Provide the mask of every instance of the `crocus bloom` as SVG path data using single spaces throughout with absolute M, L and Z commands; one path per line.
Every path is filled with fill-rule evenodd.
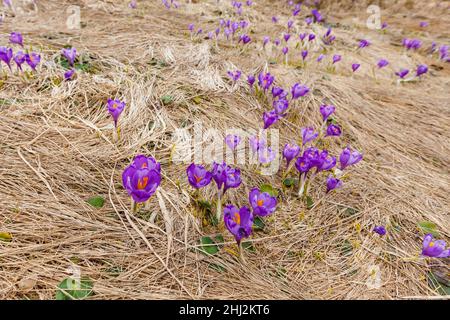
M 33 52 L 30 54 L 26 54 L 25 58 L 27 63 L 32 69 L 34 71 L 35 71 L 37 66 L 40 62 L 41 58 L 39 54 Z
M 272 148 L 264 146 L 265 147 L 261 147 L 258 151 L 258 158 L 260 163 L 266 164 L 271 162 L 276 158 L 276 154 L 272 149 Z
M 247 0 L 246 3 L 247 6 L 251 6 L 253 2 L 251 0 Z
M 426 256 L 431 257 L 443 258 L 450 257 L 450 249 L 445 249 L 447 243 L 443 240 L 435 240 L 432 235 L 433 234 L 428 234 L 424 236 L 423 243 L 422 255 Z
M 276 46 L 280 45 L 281 42 L 280 39 L 276 39 L 275 38 L 274 43 Z
M 423 22 L 420 22 L 419 26 L 423 28 L 423 27 L 427 27 L 429 24 L 429 23 L 425 21 L 421 21 Z
M 151 170 L 154 170 L 160 173 L 161 172 L 161 168 L 160 163 L 159 163 L 152 157 L 148 157 L 144 155 L 137 155 L 133 160 L 133 164 L 138 168 L 147 168 Z
M 290 38 L 290 34 L 284 34 L 283 37 L 286 42 L 288 42 L 288 41 Z
M 449 46 L 443 45 L 439 47 L 439 54 L 440 60 L 447 60 L 448 58 L 448 50 Z
M 306 85 L 302 85 L 298 83 L 295 83 L 291 90 L 292 98 L 293 99 L 297 99 L 300 97 L 302 97 L 309 93 L 309 89 Z
M 402 79 L 409 73 L 409 70 L 407 69 L 402 69 L 398 72 L 396 72 L 394 73 Z
M 228 71 L 227 73 L 234 82 L 238 81 L 239 80 L 241 75 L 241 71 L 239 70 L 237 70 L 233 73 L 232 71 Z
M 63 48 L 61 51 L 62 55 L 66 58 L 71 66 L 73 66 L 75 60 L 77 55 L 76 49 L 75 48 L 71 48 L 69 49 Z
M 370 46 L 371 43 L 367 40 L 364 39 L 360 40 L 359 44 L 359 48 L 364 48 Z
M 295 166 L 296 168 L 301 174 L 306 173 L 311 169 L 311 163 L 307 157 L 303 156 L 299 157 L 298 157 L 295 163 Z
M 259 216 L 267 216 L 273 213 L 276 209 L 277 201 L 276 197 L 271 196 L 268 192 L 262 192 L 257 188 L 253 188 L 249 194 L 249 202 L 253 210 L 254 215 Z
M 137 7 L 137 1 L 135 0 L 131 0 L 129 4 L 129 8 L 134 9 L 138 8 Z M 169 4 L 163 3 L 167 6 Z
M 107 103 L 107 107 L 109 112 L 113 118 L 115 127 L 117 127 L 118 118 L 123 111 L 125 106 L 125 102 L 123 102 L 117 99 L 116 100 L 108 99 Z
M 302 42 L 305 38 L 306 38 L 307 34 L 308 33 L 303 33 L 299 34 L 299 37 Z
M 24 53 L 22 51 L 18 51 L 14 56 L 14 58 L 13 59 L 19 69 L 22 70 L 22 69 L 21 65 L 25 62 L 26 58 Z
M 10 65 L 12 57 L 13 57 L 13 51 L 11 48 L 1 47 L 0 48 L 0 61 L 2 61 L 6 63 L 11 70 L 11 65 Z
M 388 26 L 387 22 L 383 22 L 381 26 L 381 29 L 386 29 Z
M 389 63 L 388 61 L 384 59 L 380 59 L 377 64 L 378 68 L 380 68 L 380 69 L 388 65 Z
M 301 52 L 302 60 L 305 60 L 308 54 L 308 51 L 306 50 L 304 50 Z
M 404 38 L 402 43 L 404 47 L 408 50 L 412 49 L 415 50 L 419 49 L 420 48 L 422 44 L 420 40 L 416 39 L 408 39 Z
M 308 26 L 309 25 L 313 22 L 313 19 L 310 17 L 306 17 L 308 18 L 305 18 L 305 22 Z
M 275 78 L 269 73 L 265 73 L 267 74 L 260 73 L 258 77 L 258 81 L 261 88 L 265 90 L 264 91 L 268 90 L 274 81 Z
M 224 182 L 224 188 L 223 192 L 225 193 L 229 188 L 237 188 L 241 185 L 240 169 L 236 168 L 232 168 L 228 166 L 227 166 L 225 171 L 226 175 L 226 178 Z
M 416 76 L 420 77 L 423 74 L 427 73 L 428 69 L 429 68 L 425 65 L 419 65 L 417 68 L 416 72 Z
M 332 124 L 331 124 L 327 127 L 326 132 L 326 136 L 340 136 L 341 134 L 341 129 L 338 125 Z
M 314 128 L 310 127 L 305 127 L 301 129 L 302 143 L 303 146 L 307 143 L 317 138 L 318 135 L 319 134 L 314 132 Z
M 248 35 L 244 34 L 240 36 L 238 43 L 242 41 L 243 44 L 246 44 L 250 42 L 251 40 L 251 39 Z
M 289 105 L 289 103 L 287 99 L 282 98 L 275 100 L 273 103 L 274 110 L 275 110 L 277 114 L 282 115 L 283 115 L 286 110 L 288 109 Z
M 384 226 L 375 226 L 373 230 L 373 232 L 374 232 L 380 235 L 381 236 L 385 235 L 386 234 L 386 230 Z
M 293 16 L 297 16 L 301 11 L 301 10 L 299 7 L 298 9 L 294 9 L 292 13 Z
M 250 87 L 253 87 L 253 85 L 255 81 L 255 76 L 253 75 L 248 75 L 247 80 L 248 83 Z
M 239 144 L 241 140 L 241 138 L 237 135 L 229 134 L 225 137 L 225 141 L 228 146 L 231 150 L 235 150 L 236 148 Z
M 290 29 L 293 25 L 293 21 L 291 20 L 289 20 L 287 24 L 288 29 Z
M 215 162 L 214 161 L 212 172 L 212 177 L 216 183 L 218 189 L 220 190 L 224 184 L 227 178 L 227 172 L 226 174 L 227 166 L 225 163 L 219 164 Z
M 195 24 L 191 23 L 188 25 L 188 28 L 192 34 L 193 30 L 194 32 L 194 25 Z
M 282 52 L 285 56 L 288 52 L 288 47 L 284 47 L 282 50 Z
M 283 156 L 286 160 L 287 164 L 288 167 L 290 163 L 290 162 L 299 155 L 300 151 L 300 147 L 298 145 L 294 144 L 287 143 L 284 147 L 283 152 Z
M 211 181 L 212 177 L 212 174 L 201 165 L 197 165 L 193 163 L 187 167 L 186 171 L 189 183 L 191 184 L 191 186 L 197 189 L 207 186 Z
M 226 227 L 234 236 L 237 243 L 240 244 L 241 240 L 250 236 L 252 231 L 253 219 L 253 215 L 249 208 L 245 206 L 239 209 L 232 205 L 226 205 L 224 209 L 224 223 Z
M 354 63 L 353 65 L 352 63 L 352 69 L 354 73 L 360 66 L 360 64 Z
M 333 105 L 321 105 L 320 108 L 320 113 L 322 114 L 323 120 L 324 121 L 326 121 L 330 115 L 334 113 L 335 111 L 335 106 Z
M 278 22 L 278 18 L 276 16 L 272 16 L 272 21 L 273 23 L 277 23 Z
M 273 86 L 271 92 L 272 92 L 272 96 L 275 98 L 282 94 L 284 92 L 283 88 L 279 87 Z
M 326 182 L 327 188 L 326 194 L 327 193 L 335 189 L 342 187 L 342 181 L 333 177 L 332 175 L 328 175 Z
M 277 110 L 272 110 L 269 112 L 264 112 L 263 115 L 264 129 L 266 129 L 268 128 L 279 120 L 282 117 L 275 111 Z
M 318 172 L 322 171 L 326 171 L 332 169 L 336 164 L 336 158 L 332 156 L 329 156 L 328 152 L 327 150 L 323 150 L 315 160 L 314 158 L 313 165 L 316 166 Z
M 311 33 L 310 35 L 309 33 L 308 39 L 309 41 L 313 41 L 315 38 L 316 37 L 315 34 Z
M 64 73 L 64 77 L 66 81 L 70 81 L 75 73 L 75 69 L 71 68 L 73 69 L 68 70 Z
M 333 56 L 333 64 L 334 64 L 340 61 L 341 59 L 341 55 L 337 55 L 337 54 Z
M 263 41 L 263 46 L 264 48 L 267 44 L 268 42 L 269 44 L 270 38 L 271 37 L 265 36 L 264 36 Z
M 344 170 L 347 167 L 355 164 L 359 162 L 363 157 L 363 155 L 357 151 L 356 150 L 352 151 L 349 147 L 344 148 L 341 153 L 339 158 L 340 164 L 340 170 Z
M 260 148 L 264 148 L 266 143 L 264 139 L 262 139 L 258 138 L 255 134 L 255 136 L 251 136 L 249 139 L 249 146 L 253 153 L 256 153 Z
M 160 172 L 145 165 L 149 160 L 143 161 L 148 158 L 142 155 L 141 155 L 136 157 L 132 164 L 125 169 L 122 174 L 122 181 L 124 187 L 135 202 L 140 203 L 147 201 L 156 191 L 161 182 L 161 176 Z M 152 162 L 157 163 L 156 160 L 150 157 Z
M 323 19 L 320 13 L 317 9 L 313 9 L 311 12 L 313 16 L 315 21 L 317 22 L 321 22 Z
M 317 59 L 317 62 L 321 62 L 325 56 L 324 54 L 320 54 Z
M 23 38 L 21 34 L 22 33 L 16 32 L 12 32 L 9 39 L 12 44 L 17 44 L 23 47 Z

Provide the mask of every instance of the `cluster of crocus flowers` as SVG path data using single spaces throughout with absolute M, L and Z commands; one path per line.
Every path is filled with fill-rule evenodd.
M 13 48 L 7 47 L 0 47 L 0 65 L 2 61 L 7 65 L 10 70 L 12 70 L 11 65 L 12 60 L 17 66 L 17 70 L 23 71 L 22 66 L 25 62 L 34 72 L 41 61 L 41 57 L 38 53 L 32 52 L 19 50 L 14 54 Z M 9 39 L 11 44 L 19 46 L 23 49 L 23 38 L 20 32 L 11 32 Z
M 137 212 L 137 204 L 145 202 L 149 200 L 151 196 L 155 193 L 161 182 L 161 171 L 160 164 L 152 157 L 148 157 L 144 155 L 139 155 L 135 157 L 130 165 L 126 167 L 122 174 L 122 180 L 123 186 L 133 201 L 133 212 Z
M 76 71 L 74 67 L 75 60 L 77 56 L 77 52 L 75 48 L 63 48 L 61 51 L 62 56 L 64 56 L 69 64 L 71 68 L 64 73 L 64 77 L 66 81 L 72 80 L 73 77 Z
M 330 28 L 328 28 L 326 33 L 322 36 L 322 40 L 325 45 L 331 45 L 334 41 L 336 38 L 335 36 L 331 34 L 332 32 L 331 26 Z
M 422 43 L 420 40 L 416 39 L 409 39 L 405 38 L 404 40 L 403 38 L 402 44 L 406 49 L 407 50 L 416 50 L 420 48 L 422 44 Z

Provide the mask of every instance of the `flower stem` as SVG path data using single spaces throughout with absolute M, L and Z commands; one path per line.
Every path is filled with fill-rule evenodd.
M 247 262 L 244 256 L 244 248 L 242 246 L 242 242 L 240 242 L 238 243 L 239 255 L 240 259 L 242 263 L 242 264 L 246 265 L 247 263 Z
M 138 203 L 136 202 L 132 199 L 131 202 L 132 213 L 134 214 L 137 213 L 138 209 Z
M 303 173 L 299 173 L 299 184 L 298 197 L 301 198 L 304 192 L 305 187 L 305 183 L 306 179 L 305 178 L 305 174 Z
M 219 224 L 221 219 L 222 213 L 222 209 L 221 194 L 221 190 L 218 190 L 217 206 L 216 215 L 217 221 Z

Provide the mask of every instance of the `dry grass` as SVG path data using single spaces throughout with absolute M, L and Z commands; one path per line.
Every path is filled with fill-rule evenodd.
M 231 126 L 258 129 L 265 106 L 249 93 L 244 83 L 233 91 L 224 74 L 233 65 L 248 74 L 267 68 L 266 58 L 256 43 L 241 55 L 240 48 L 225 44 L 216 49 L 207 41 L 191 42 L 186 32 L 187 24 L 193 21 L 210 31 L 217 22 L 216 0 L 168 11 L 158 2 L 142 1 L 137 11 L 126 10 L 126 2 L 97 1 L 104 6 L 97 8 L 82 7 L 82 22 L 87 24 L 79 33 L 64 29 L 67 5 L 83 1 L 39 1 L 41 15 L 23 20 L 9 18 L 0 28 L 3 34 L 17 30 L 22 32 L 26 41 L 42 51 L 44 64 L 31 80 L 23 80 L 16 74 L 4 79 L 0 94 L 0 232 L 12 233 L 13 242 L 0 242 L 0 299 L 52 299 L 59 282 L 67 276 L 67 268 L 74 264 L 95 282 L 95 299 L 254 299 L 394 299 L 417 296 L 434 298 L 438 295 L 426 283 L 430 262 L 419 257 L 421 238 L 416 222 L 423 220 L 433 221 L 446 241 L 450 236 L 449 201 L 450 111 L 449 66 L 421 52 L 404 54 L 398 45 L 403 37 L 421 37 L 428 46 L 433 38 L 442 43 L 448 38 L 449 15 L 442 9 L 418 11 L 419 1 L 405 1 L 413 4 L 383 2 L 383 17 L 391 25 L 385 36 L 366 28 L 365 3 L 347 10 L 345 5 L 351 1 L 333 1 L 321 9 L 332 23 L 340 23 L 333 29 L 338 39 L 332 50 L 344 55 L 334 74 L 313 63 L 301 70 L 279 63 L 268 66 L 283 87 L 299 82 L 308 84 L 313 90 L 292 115 L 278 125 L 284 142 L 298 137 L 300 126 L 320 124 L 318 109 L 323 100 L 334 104 L 345 134 L 329 148 L 335 153 L 348 143 L 365 153 L 364 161 L 354 168 L 344 188 L 324 198 L 324 188 L 317 184 L 312 191 L 317 204 L 309 211 L 289 190 L 284 193 L 284 200 L 269 222 L 265 233 L 259 232 L 252 236 L 256 253 L 247 252 L 247 266 L 231 253 L 236 249 L 231 237 L 226 235 L 224 249 L 215 257 L 207 257 L 194 250 L 201 236 L 219 232 L 216 228 L 205 226 L 196 216 L 184 174 L 185 166 L 171 163 L 172 132 L 180 126 L 190 127 L 194 120 L 202 121 L 204 126 L 225 129 Z M 122 170 L 137 153 L 153 155 L 162 163 L 163 182 L 159 192 L 139 215 L 133 216 L 120 177 Z M 63 69 L 53 61 L 66 43 L 92 58 L 96 73 L 80 73 L 77 81 L 55 84 Z M 248 12 L 255 26 L 253 38 L 281 34 L 284 29 L 269 22 L 272 12 L 281 12 L 285 2 L 260 0 Z M 244 185 L 229 196 L 235 204 L 245 205 L 248 189 L 265 181 L 280 187 L 280 175 L 265 178 L 243 167 Z M 128 105 L 121 118 L 122 138 L 117 144 L 112 139 L 112 122 L 104 107 L 108 97 L 124 98 Z M 423 81 L 394 85 L 392 68 L 414 67 L 425 62 L 431 69 Z M 382 288 L 369 290 L 366 286 L 370 265 L 380 266 Z M 392 63 L 374 79 L 369 68 L 382 56 Z M 102 195 L 108 200 L 102 209 L 93 209 L 85 200 L 94 195 Z M 388 235 L 382 239 L 370 231 L 374 224 L 388 225 Z M 360 53 L 353 50 L 360 38 L 369 38 L 374 44 Z M 174 96 L 174 104 L 164 106 L 159 100 L 165 93 Z M 212 262 L 222 264 L 228 271 L 219 273 L 208 266 Z M 352 78 L 349 65 L 358 61 L 363 65 Z M 227 0 L 218 5 L 225 17 L 231 11 Z M 420 20 L 430 20 L 430 27 L 422 32 L 417 26 Z M 352 246 L 351 254 L 345 255 L 342 249 L 344 242 Z M 157 214 L 155 223 L 148 219 L 149 212 Z M 324 34 L 325 27 L 315 27 L 318 35 Z M 201 103 L 194 103 L 195 96 L 201 96 Z M 346 208 L 357 209 L 351 216 Z M 213 196 L 212 186 L 205 194 Z

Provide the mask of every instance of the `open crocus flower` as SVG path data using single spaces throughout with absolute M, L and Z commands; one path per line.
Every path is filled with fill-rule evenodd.
M 274 81 L 275 78 L 270 73 L 266 73 L 266 74 L 261 73 L 258 75 L 258 79 L 259 85 L 264 91 L 267 91 L 270 87 Z
M 306 85 L 302 85 L 298 83 L 297 83 L 295 84 L 294 84 L 291 90 L 292 99 L 294 99 L 294 100 L 304 96 L 309 93 L 310 90 L 309 89 Z
M 377 64 L 378 68 L 380 68 L 380 69 L 388 65 L 389 63 L 388 61 L 384 59 L 380 59 Z
M 148 157 L 144 155 L 138 155 L 133 159 L 133 163 L 136 168 L 147 168 L 151 170 L 154 170 L 160 173 L 161 172 L 161 168 L 160 163 L 159 163 L 152 157 Z
M 246 44 L 250 42 L 251 40 L 251 39 L 248 35 L 244 34 L 240 36 L 238 43 L 242 41 L 243 44 Z
M 337 55 L 337 54 L 333 56 L 333 61 L 332 63 L 334 64 L 340 61 L 341 59 L 341 55 Z
M 318 137 L 318 133 L 314 132 L 314 128 L 310 127 L 305 127 L 301 129 L 302 142 L 302 146 Z
M 264 129 L 266 129 L 268 128 L 279 120 L 282 116 L 275 111 L 277 110 L 272 110 L 268 112 L 264 112 L 263 115 Z
M 336 164 L 336 158 L 332 156 L 329 155 L 327 150 L 323 150 L 313 161 L 313 165 L 317 168 L 317 172 L 323 171 L 327 171 L 333 168 Z
M 21 34 L 22 33 L 16 32 L 12 32 L 9 39 L 12 44 L 17 44 L 23 47 L 23 38 Z
M 18 68 L 18 69 L 22 71 L 22 67 L 21 67 L 23 63 L 25 63 L 26 60 L 25 53 L 21 52 L 23 51 L 18 51 L 14 56 L 14 58 L 13 59 L 16 64 Z
M 341 134 L 341 129 L 338 125 L 332 124 L 331 124 L 327 127 L 325 136 L 340 136 Z
M 118 119 L 121 114 L 123 111 L 125 106 L 125 102 L 123 102 L 117 99 L 116 100 L 108 99 L 107 103 L 107 107 L 109 112 L 113 118 L 115 127 L 117 128 Z
M 239 209 L 232 205 L 226 205 L 224 209 L 224 223 L 226 227 L 234 236 L 238 246 L 243 238 L 247 238 L 251 235 L 253 222 L 253 215 L 249 208 L 245 206 Z
M 386 230 L 384 226 L 375 226 L 373 230 L 373 232 L 374 232 L 380 235 L 381 236 L 385 235 L 386 234 Z
M 420 77 L 423 73 L 424 74 L 428 72 L 428 67 L 425 65 L 419 65 L 417 68 L 416 72 L 416 76 Z
M 241 179 L 240 173 L 240 169 L 236 168 L 232 168 L 228 166 L 227 165 L 226 172 L 226 179 L 224 183 L 224 188 L 223 193 L 225 194 L 226 191 L 231 188 L 238 188 L 241 184 L 242 180 Z
M 156 170 L 145 167 L 141 167 L 134 162 L 127 167 L 124 171 L 122 175 L 122 180 L 124 188 L 126 189 L 128 193 L 136 203 L 141 203 L 147 201 L 156 191 L 161 182 L 161 177 L 160 173 Z
M 1 47 L 0 48 L 0 61 L 2 61 L 7 64 L 10 69 L 11 69 L 11 60 L 13 56 L 13 51 L 11 48 Z
M 137 1 L 135 0 L 131 0 L 128 6 L 130 7 L 128 8 L 135 9 L 137 8 Z M 166 6 L 166 8 L 168 4 L 165 2 L 163 2 Z
M 355 164 L 359 162 L 363 157 L 363 155 L 357 151 L 356 150 L 352 151 L 350 147 L 346 147 L 341 153 L 339 158 L 340 166 L 340 170 L 344 170 L 347 167 Z
M 252 88 L 255 82 L 255 76 L 253 75 L 248 75 L 247 80 L 248 83 L 251 88 Z
M 311 12 L 313 16 L 315 21 L 318 22 L 324 21 L 323 20 L 323 18 L 319 11 L 317 9 L 313 9 Z
M 239 144 L 241 140 L 241 139 L 238 135 L 228 134 L 225 138 L 225 142 L 231 150 L 235 150 L 236 148 Z
M 285 158 L 287 163 L 286 164 L 287 168 L 288 167 L 291 161 L 298 156 L 300 152 L 300 148 L 298 145 L 294 144 L 287 143 L 284 147 L 283 152 L 283 158 Z
M 333 190 L 336 189 L 341 188 L 342 186 L 342 181 L 333 177 L 334 176 L 330 175 L 327 178 L 326 183 L 327 189 L 326 193 L 328 193 Z
M 302 157 L 298 157 L 295 163 L 295 166 L 297 170 L 298 170 L 300 174 L 306 173 L 311 169 L 312 165 L 308 158 L 304 156 L 300 156 Z
M 274 110 L 275 110 L 277 114 L 285 116 L 284 115 L 285 111 L 287 110 L 289 106 L 289 101 L 284 98 L 280 98 L 276 100 L 273 103 Z
M 39 54 L 33 52 L 29 54 L 26 54 L 26 56 L 25 56 L 27 64 L 31 67 L 33 71 L 35 71 L 37 66 L 38 65 L 39 65 L 41 58 Z
M 64 74 L 64 78 L 67 82 L 68 81 L 72 80 L 72 76 L 73 77 L 75 73 L 75 69 L 71 68 L 73 69 L 67 70 Z
M 257 188 L 253 188 L 249 194 L 249 202 L 253 210 L 253 214 L 257 216 L 267 216 L 273 213 L 276 209 L 277 203 L 277 199 L 266 192 L 262 192 Z
M 432 234 L 426 234 L 423 240 L 423 244 L 422 255 L 426 256 L 431 257 L 443 258 L 450 257 L 450 249 L 445 249 L 446 247 L 446 242 L 443 240 L 436 240 L 434 239 Z
M 353 64 L 352 65 L 352 71 L 355 72 L 360 66 L 360 64 L 355 63 Z
M 371 43 L 367 40 L 364 39 L 360 40 L 359 45 L 358 47 L 361 49 L 362 48 L 364 48 L 370 46 Z
M 272 93 L 273 98 L 275 98 L 281 95 L 284 91 L 284 89 L 280 87 L 273 86 L 271 91 Z
M 201 165 L 197 165 L 193 163 L 187 167 L 186 172 L 188 179 L 188 180 L 192 187 L 193 187 L 197 189 L 202 188 L 206 186 L 210 183 L 212 178 L 212 174 Z
M 334 113 L 335 111 L 335 106 L 333 105 L 321 105 L 320 108 L 320 113 L 322 114 L 323 120 L 324 121 L 326 121 L 330 115 Z
M 227 72 L 227 73 L 231 79 L 235 82 L 239 80 L 241 76 L 241 71 L 239 70 L 234 71 L 236 72 L 228 71 Z
M 409 73 L 409 70 L 407 69 L 402 69 L 399 71 L 394 73 L 402 79 Z

